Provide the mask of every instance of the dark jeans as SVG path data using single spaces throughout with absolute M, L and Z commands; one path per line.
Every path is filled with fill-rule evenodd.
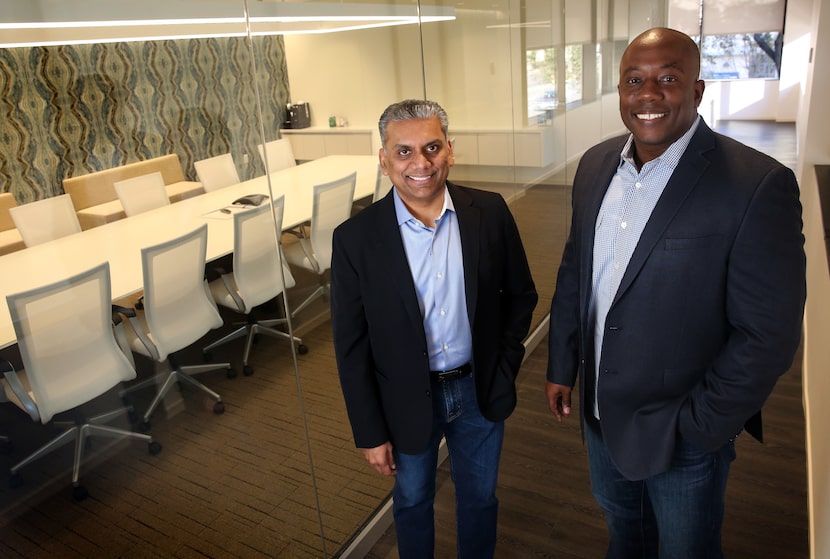
M 734 442 L 730 442 L 713 453 L 702 452 L 682 439 L 678 441 L 669 470 L 642 481 L 628 481 L 620 474 L 612 462 L 596 421 L 591 418 L 586 421 L 586 432 L 592 488 L 595 499 L 605 513 L 610 539 L 606 559 L 648 559 L 660 557 L 666 559 L 722 559 L 721 538 L 725 491 L 730 466 L 735 457 Z
M 459 559 L 492 559 L 495 550 L 498 501 L 495 495 L 498 475 L 498 465 L 504 433 L 504 422 L 492 423 L 481 415 L 476 401 L 474 381 L 472 375 L 445 382 L 433 381 L 433 422 L 430 442 L 426 451 L 417 455 L 407 455 L 393 451 L 397 469 L 396 481 L 393 491 L 393 508 L 400 559 L 424 559 L 433 557 L 435 532 L 433 506 L 436 488 L 436 473 L 438 449 L 442 435 L 446 438 L 456 496 L 457 545 Z

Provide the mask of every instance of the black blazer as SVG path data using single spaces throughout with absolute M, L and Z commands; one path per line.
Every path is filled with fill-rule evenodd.
M 432 408 L 427 344 L 414 285 L 397 222 L 392 192 L 341 225 L 334 231 L 331 273 L 331 303 L 335 350 L 342 388 L 357 448 L 372 448 L 389 441 L 402 453 L 412 454 L 424 451 L 431 431 Z M 492 421 L 506 420 L 516 405 L 515 379 L 524 353 L 522 342 L 527 333 L 537 296 L 516 224 L 503 198 L 498 194 L 447 184 L 457 213 L 462 247 L 467 308 L 472 334 L 472 362 L 479 406 L 483 415 Z
M 760 410 L 780 375 L 788 370 L 799 342 L 805 297 L 805 260 L 798 186 L 792 172 L 769 157 L 715 132 L 701 122 L 647 223 L 608 314 L 601 356 L 598 395 L 603 435 L 616 466 L 628 479 L 642 479 L 667 470 L 678 438 L 683 437 L 704 451 L 714 451 L 745 428 L 761 440 Z M 627 136 L 609 140 L 585 152 L 575 176 L 573 191 L 573 222 L 560 269 L 551 309 L 548 381 L 573 387 L 578 371 L 584 396 L 586 379 L 593 385 L 594 366 L 593 335 L 588 321 L 595 223 L 606 190 L 616 170 Z

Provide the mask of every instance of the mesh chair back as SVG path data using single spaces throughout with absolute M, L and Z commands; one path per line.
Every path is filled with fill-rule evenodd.
M 249 312 L 253 308 L 281 294 L 286 287 L 294 287 L 295 281 L 288 268 L 284 266 L 275 232 L 281 232 L 284 206 L 284 195 L 273 201 L 273 219 L 270 206 L 266 204 L 241 212 L 237 212 L 234 216 L 235 235 L 234 239 L 233 274 L 237 289 L 245 305 L 244 312 Z
M 266 166 L 267 171 L 271 173 L 297 165 L 290 142 L 287 138 L 266 142 L 264 148 L 262 144 L 258 144 L 258 150 L 261 158 Z
M 155 172 L 113 183 L 115 190 L 127 216 L 129 217 L 135 215 L 170 204 L 161 172 Z
M 180 350 L 196 341 L 211 329 L 221 326 L 222 320 L 213 300 L 209 295 L 204 278 L 207 240 L 207 225 L 203 224 L 196 229 L 170 241 L 142 249 L 141 254 L 143 270 L 144 300 L 144 311 L 151 341 L 156 347 L 157 353 L 156 360 L 163 361 L 170 353 Z
M 135 378 L 136 372 L 117 344 L 113 331 L 109 263 L 104 263 L 89 270 L 53 284 L 6 297 L 27 379 L 42 422 L 46 423 L 56 414 L 76 407 L 99 396 L 120 382 Z
M 18 206 L 9 208 L 9 212 L 26 246 L 30 247 L 82 231 L 70 197 L 67 193 L 59 196 L 44 199 Z
M 392 187 L 392 184 L 389 178 L 383 175 L 380 165 L 378 165 L 375 187 L 372 201 L 375 202 L 384 197 Z
M 356 181 L 356 172 L 347 176 L 327 183 L 314 186 L 313 209 L 311 223 L 311 243 L 314 256 L 321 272 L 330 268 L 331 264 L 333 230 L 350 217 Z
M 204 188 L 205 192 L 211 192 L 232 185 L 238 184 L 240 180 L 232 155 L 229 153 L 217 156 L 195 162 L 194 166 L 199 180 Z

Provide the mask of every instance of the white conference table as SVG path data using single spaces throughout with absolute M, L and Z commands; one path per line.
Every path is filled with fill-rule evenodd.
M 140 252 L 142 248 L 155 245 L 191 231 L 205 222 L 208 226 L 207 260 L 211 261 L 231 253 L 233 249 L 233 214 L 220 212 L 239 197 L 254 193 L 269 194 L 269 182 L 266 175 L 178 202 L 173 204 L 16 252 L 0 256 L 0 349 L 17 343 L 5 296 L 56 282 L 108 260 L 110 266 L 113 301 L 141 292 L 143 280 Z M 371 196 L 374 191 L 378 166 L 378 156 L 333 155 L 270 174 L 273 197 L 285 196 L 283 230 L 291 228 L 309 220 L 312 216 L 313 186 L 340 178 L 356 171 L 355 199 Z

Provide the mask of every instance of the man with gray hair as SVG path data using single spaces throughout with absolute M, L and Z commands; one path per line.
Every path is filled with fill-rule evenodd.
M 435 102 L 408 100 L 388 106 L 379 120 L 381 170 L 395 186 L 388 195 L 342 224 L 334 231 L 331 273 L 331 302 L 335 349 L 341 384 L 355 441 L 371 466 L 384 475 L 395 476 L 393 507 L 400 558 L 431 558 L 434 553 L 434 503 L 438 450 L 441 439 L 446 438 L 456 495 L 458 558 L 483 559 L 494 556 L 498 505 L 495 494 L 505 421 L 516 405 L 515 379 L 524 353 L 523 340 L 528 331 L 537 296 L 516 224 L 503 198 L 499 194 L 458 186 L 446 180 L 453 162 L 446 112 Z

